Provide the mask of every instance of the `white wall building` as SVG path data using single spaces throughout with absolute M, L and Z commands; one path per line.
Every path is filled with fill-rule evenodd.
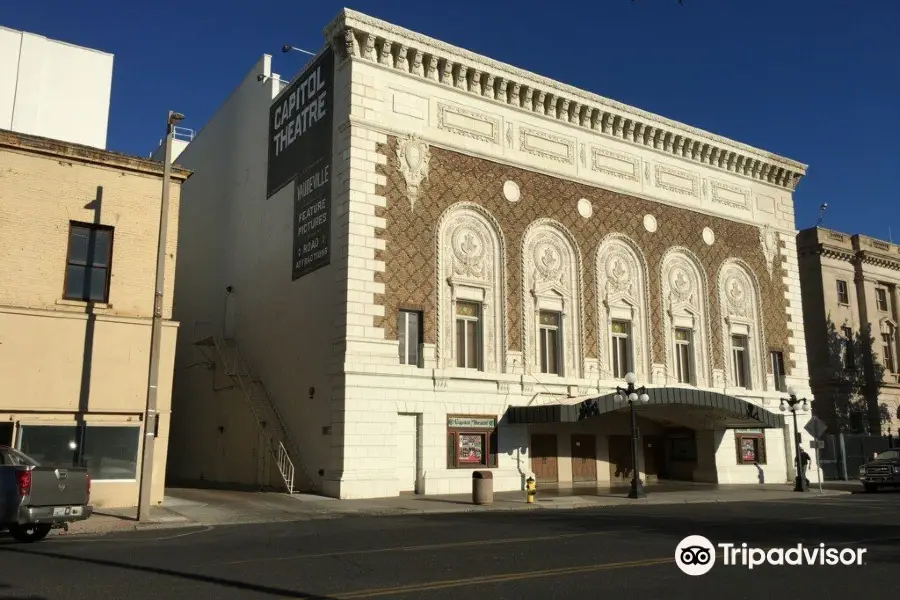
M 106 145 L 113 67 L 113 55 L 108 53 L 47 38 L 36 34 L 0 27 L 0 128 L 22 133 L 105 149 Z
M 543 484 L 626 484 L 631 470 L 628 416 L 611 400 L 626 371 L 634 372 L 652 398 L 639 412 L 642 450 L 638 466 L 644 478 L 728 483 L 783 483 L 793 478 L 792 424 L 778 409 L 789 385 L 811 400 L 800 298 L 792 193 L 807 168 L 799 163 L 585 92 L 346 9 L 326 29 L 326 46 L 286 89 L 263 57 L 178 158 L 195 175 L 184 184 L 174 313 L 181 323 L 174 389 L 170 473 L 173 478 L 253 485 L 283 483 L 343 498 L 467 492 L 475 469 L 492 470 L 496 490 L 518 490 L 531 473 Z

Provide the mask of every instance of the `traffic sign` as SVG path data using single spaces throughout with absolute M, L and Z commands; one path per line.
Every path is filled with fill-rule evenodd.
M 824 422 L 816 416 L 812 416 L 804 428 L 812 437 L 818 439 L 822 437 L 827 430 L 827 428 Z
M 820 440 L 811 440 L 809 443 L 809 447 L 812 449 L 824 449 L 826 445 L 824 441 Z

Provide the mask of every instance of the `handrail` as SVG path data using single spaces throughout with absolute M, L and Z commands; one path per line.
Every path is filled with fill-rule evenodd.
M 294 492 L 295 466 L 290 457 L 291 454 L 285 446 L 286 441 L 300 461 L 307 482 L 313 486 L 313 481 L 299 451 L 299 447 L 295 444 L 284 420 L 261 381 L 254 381 L 252 369 L 234 342 L 230 344 L 222 336 L 213 335 L 213 343 L 225 369 L 227 375 L 237 383 L 245 397 L 261 432 L 271 442 L 269 450 L 275 459 L 280 473 L 290 494 Z M 265 404 L 277 421 L 277 432 L 263 427 L 262 422 L 268 419 L 268 415 L 264 420 L 257 410 L 252 389 L 255 382 L 263 389 Z

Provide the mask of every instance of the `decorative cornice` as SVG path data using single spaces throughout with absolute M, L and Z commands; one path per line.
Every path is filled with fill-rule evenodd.
M 857 259 L 862 263 L 894 270 L 900 271 L 900 258 L 896 259 L 890 258 L 882 255 L 874 254 L 861 250 L 856 253 Z
M 814 253 L 821 255 L 822 257 L 845 261 L 853 263 L 855 262 L 855 253 L 842 248 L 832 247 L 824 245 L 820 245 L 819 247 L 814 249 Z
M 807 165 L 733 141 L 525 71 L 352 10 L 344 9 L 324 30 L 326 42 L 333 45 L 345 60 L 349 58 L 365 60 L 502 103 L 520 110 L 538 114 L 590 130 L 595 133 L 649 148 L 792 191 L 806 173 Z

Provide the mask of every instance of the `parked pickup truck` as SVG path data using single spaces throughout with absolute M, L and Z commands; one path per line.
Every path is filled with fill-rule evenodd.
M 900 486 L 900 450 L 892 449 L 880 453 L 871 461 L 860 467 L 859 472 L 859 478 L 866 491 L 871 492 L 875 492 L 881 486 Z
M 7 528 L 16 540 L 24 542 L 34 542 L 45 538 L 53 528 L 68 528 L 68 523 L 88 519 L 94 508 L 89 504 L 91 483 L 87 468 L 60 466 L 43 466 L 25 454 L 7 446 L 0 446 L 0 531 Z

